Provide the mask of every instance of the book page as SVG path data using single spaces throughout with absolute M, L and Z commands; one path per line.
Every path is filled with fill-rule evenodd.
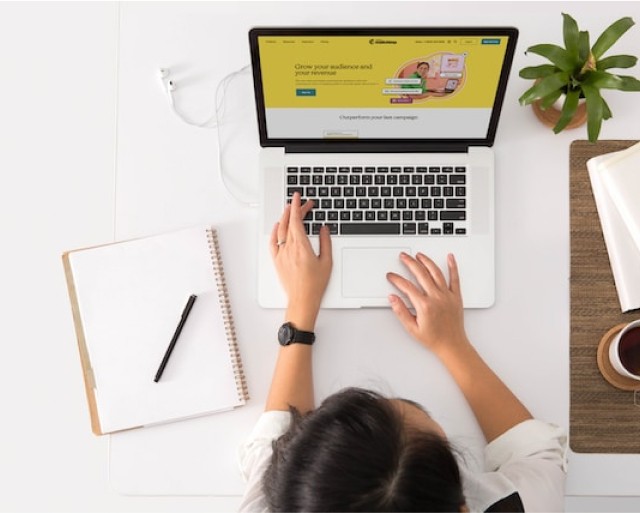
M 103 433 L 198 415 L 240 405 L 235 381 L 207 236 L 205 228 L 194 228 L 163 235 L 74 252 L 70 256 L 89 358 L 95 377 L 97 406 Z M 155 375 L 175 331 L 188 298 L 192 293 L 198 296 L 159 382 L 154 382 Z
M 611 157 L 600 164 L 602 179 L 623 221 L 626 225 L 630 235 L 634 241 L 639 252 L 640 250 L 640 142 L 623 151 L 615 153 Z
M 640 308 L 640 251 L 635 245 L 626 226 L 602 181 L 603 170 L 600 166 L 607 161 L 610 155 L 604 155 L 590 159 L 587 163 L 593 193 L 600 221 L 618 296 L 622 312 Z

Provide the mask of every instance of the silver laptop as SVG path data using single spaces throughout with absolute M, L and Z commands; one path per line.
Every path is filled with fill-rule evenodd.
M 256 28 L 249 31 L 261 150 L 262 201 L 259 228 L 258 296 L 261 307 L 283 308 L 287 303 L 270 258 L 269 239 L 272 228 L 296 190 L 306 199 L 313 199 L 316 206 L 303 222 L 316 250 L 318 228 L 327 223 L 332 233 L 334 269 L 322 306 L 328 308 L 388 307 L 388 294 L 395 291 L 385 278 L 388 270 L 408 274 L 399 261 L 400 252 L 427 254 L 446 271 L 446 255 L 453 252 L 459 264 L 465 308 L 487 308 L 495 302 L 494 225 L 494 157 L 492 149 L 518 33 L 512 27 L 459 28 Z

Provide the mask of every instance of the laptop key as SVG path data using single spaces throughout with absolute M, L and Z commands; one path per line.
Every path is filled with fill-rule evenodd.
M 402 233 L 405 234 L 416 234 L 416 223 L 403 222 L 402 227 Z
M 446 200 L 446 208 L 449 209 L 459 209 L 466 208 L 466 200 L 462 198 L 452 198 Z
M 400 223 L 392 223 L 378 222 L 368 223 L 364 222 L 362 223 L 342 223 L 340 226 L 340 234 L 345 235 L 387 235 L 400 234 Z
M 445 221 L 459 221 L 466 220 L 466 211 L 462 210 L 458 210 L 448 211 L 440 211 L 440 220 Z

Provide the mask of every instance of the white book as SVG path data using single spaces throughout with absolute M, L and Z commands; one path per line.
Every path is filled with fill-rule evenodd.
M 604 184 L 607 189 L 627 228 L 638 249 L 640 250 L 640 142 L 623 151 L 613 154 L 601 164 L 602 170 L 601 176 Z
M 227 410 L 244 404 L 247 394 L 223 272 L 221 254 L 215 229 L 203 226 L 132 240 L 67 252 L 63 256 L 94 434 L 103 434 Z M 193 294 L 197 297 L 160 380 L 153 380 L 178 324 L 188 297 Z
M 611 180 L 605 180 L 612 168 L 609 167 L 610 162 L 619 162 L 621 156 L 630 150 L 626 150 L 619 152 L 607 154 L 592 158 L 587 163 L 593 193 L 600 221 L 621 308 L 623 312 L 640 308 L 640 245 L 636 245 L 630 231 L 630 226 L 617 207 L 610 193 L 609 186 Z M 637 160 L 638 153 L 634 149 Z

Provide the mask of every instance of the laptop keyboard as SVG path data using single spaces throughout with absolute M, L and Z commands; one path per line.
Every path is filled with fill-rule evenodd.
M 433 235 L 464 236 L 467 232 L 467 166 L 442 166 L 345 166 L 325 167 L 311 166 L 287 167 L 285 183 L 287 202 L 291 202 L 291 198 L 295 192 L 299 192 L 304 200 L 313 198 L 315 206 L 304 219 L 305 230 L 311 235 L 317 235 L 322 225 L 327 225 L 332 235 Z

